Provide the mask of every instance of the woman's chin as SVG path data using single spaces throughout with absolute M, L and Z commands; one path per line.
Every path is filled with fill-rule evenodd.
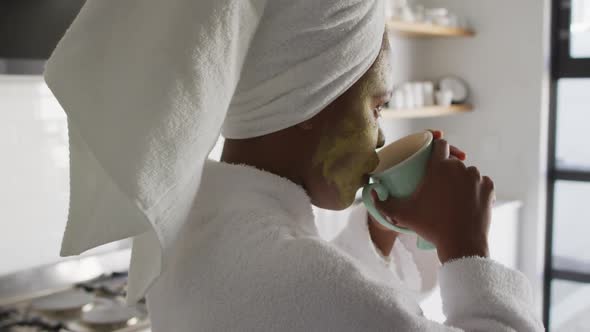
M 322 195 L 316 195 L 312 201 L 315 206 L 325 209 L 332 210 L 343 210 L 351 206 L 355 201 L 358 190 L 368 184 L 370 178 L 368 174 L 355 176 L 356 181 L 351 181 L 337 185 L 333 183 L 323 187 Z
M 340 207 L 339 210 L 341 210 L 345 209 L 349 207 L 355 202 L 358 189 L 362 188 L 369 181 L 365 182 L 363 178 L 363 182 L 357 186 L 354 187 L 354 190 L 349 190 L 340 193 L 340 198 L 339 203 Z
M 320 208 L 329 210 L 333 210 L 338 211 L 346 209 L 351 206 L 354 202 L 356 197 L 355 192 L 350 193 L 346 192 L 340 192 L 334 195 L 329 199 L 327 199 L 321 202 L 313 202 L 314 205 Z

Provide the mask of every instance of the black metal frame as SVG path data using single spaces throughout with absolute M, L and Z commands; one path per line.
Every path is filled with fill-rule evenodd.
M 572 271 L 568 270 L 554 269 L 551 274 L 552 279 L 556 279 L 584 283 L 590 283 L 590 274 L 585 272 Z
M 557 94 L 558 80 L 562 78 L 590 78 L 590 58 L 571 58 L 569 54 L 570 47 L 569 30 L 571 19 L 571 0 L 552 0 L 551 17 L 551 71 L 550 94 L 549 134 L 548 151 L 548 170 L 546 222 L 545 251 L 543 286 L 543 320 L 548 332 L 549 326 L 551 295 L 551 282 L 556 279 L 586 283 L 590 283 L 590 273 L 553 268 L 553 241 L 555 182 L 561 180 L 590 182 L 590 170 L 581 169 L 561 168 L 556 163 Z
M 573 58 L 569 56 L 570 46 L 570 35 L 569 31 L 571 19 L 571 0 L 553 0 L 552 13 L 552 43 L 553 59 L 558 61 L 552 67 L 552 73 L 559 78 L 565 77 L 570 78 L 583 78 L 590 77 L 590 58 Z

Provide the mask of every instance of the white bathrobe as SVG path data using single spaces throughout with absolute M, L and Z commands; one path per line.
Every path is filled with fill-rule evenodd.
M 170 250 L 170 264 L 148 293 L 147 298 L 154 332 L 227 331 L 537 331 L 543 331 L 542 323 L 534 316 L 530 285 L 524 276 L 489 259 L 465 258 L 446 263 L 440 269 L 434 253 L 413 250 L 415 237 L 400 236 L 390 258 L 383 258 L 372 244 L 366 224 L 366 214 L 361 208 L 354 211 L 345 230 L 330 243 L 320 238 L 314 220 L 310 200 L 302 188 L 281 177 L 249 167 L 208 161 L 205 166 L 202 183 L 189 220 L 185 225 L 180 236 Z M 444 311 L 448 319 L 445 325 L 428 320 L 423 315 L 418 303 L 421 294 L 434 286 L 436 269 L 439 276 Z

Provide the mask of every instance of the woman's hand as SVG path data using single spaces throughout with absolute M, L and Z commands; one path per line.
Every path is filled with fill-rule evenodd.
M 476 167 L 465 167 L 460 157 L 451 158 L 451 148 L 446 141 L 438 139 L 433 142 L 433 150 L 424 179 L 412 196 L 406 199 L 397 199 L 392 197 L 382 203 L 376 198 L 375 204 L 382 214 L 388 217 L 398 225 L 404 227 L 409 228 L 425 239 L 431 242 L 437 247 L 439 258 L 443 263 L 451 259 L 469 256 L 489 257 L 487 239 L 491 215 L 491 208 L 495 199 L 494 184 L 489 177 L 482 177 Z
M 386 227 L 377 222 L 369 213 L 368 217 L 369 219 L 370 229 L 372 233 L 378 231 L 388 233 L 398 233 Z M 452 144 L 450 147 L 450 153 L 451 157 L 458 159 L 462 161 L 466 160 L 466 153 L 454 146 Z M 430 129 L 429 131 L 432 133 L 435 140 L 444 138 L 444 133 L 439 130 L 434 130 Z M 378 199 L 373 194 L 373 199 L 378 202 Z M 387 251 L 389 250 L 384 250 Z

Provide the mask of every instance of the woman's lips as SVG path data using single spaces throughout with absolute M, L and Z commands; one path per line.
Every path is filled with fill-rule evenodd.
M 362 180 L 363 185 L 365 185 L 369 183 L 370 181 L 370 176 L 378 166 L 380 161 L 378 156 L 376 153 L 373 155 L 373 159 L 372 162 L 369 163 L 369 166 L 367 170 L 366 171 L 367 173 L 363 175 Z
M 380 159 L 377 153 L 375 153 L 373 163 L 371 166 L 370 173 L 374 172 L 378 167 L 380 162 Z

